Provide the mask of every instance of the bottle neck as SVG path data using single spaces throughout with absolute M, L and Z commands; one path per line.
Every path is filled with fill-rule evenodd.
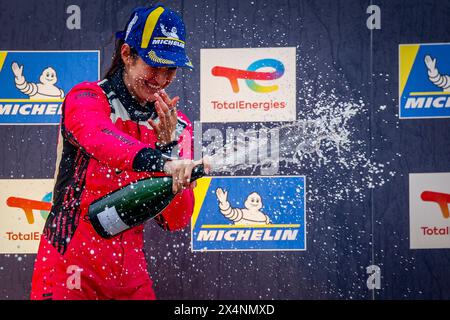
M 199 165 L 198 165 L 192 170 L 191 177 L 191 181 L 194 181 L 204 176 L 205 174 L 204 170 L 204 166 L 201 164 Z

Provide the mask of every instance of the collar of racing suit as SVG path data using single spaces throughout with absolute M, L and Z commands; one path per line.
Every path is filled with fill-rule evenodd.
M 125 108 L 130 116 L 131 120 L 136 121 L 145 121 L 156 118 L 157 116 L 153 102 L 148 102 L 143 106 L 135 99 L 133 97 L 127 89 L 122 76 L 123 68 L 119 68 L 108 80 L 112 87 L 112 89 L 115 93 L 117 97 Z

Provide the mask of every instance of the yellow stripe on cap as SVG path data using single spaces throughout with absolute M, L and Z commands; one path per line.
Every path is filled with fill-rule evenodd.
M 159 7 L 157 8 L 151 12 L 147 18 L 144 28 L 143 36 L 142 37 L 141 48 L 147 48 L 152 35 L 155 27 L 159 18 L 164 11 L 164 7 Z

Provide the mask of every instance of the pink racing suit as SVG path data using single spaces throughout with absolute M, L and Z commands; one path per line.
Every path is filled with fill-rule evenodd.
M 96 233 L 86 216 L 89 204 L 108 193 L 134 181 L 154 175 L 163 175 L 164 158 L 174 150 L 155 147 L 156 137 L 147 119 L 158 120 L 152 104 L 141 106 L 132 98 L 123 83 L 120 71 L 112 77 L 96 83 L 81 83 L 71 90 L 64 100 L 58 148 L 52 208 L 46 223 L 35 262 L 32 283 L 31 299 L 156 299 L 147 270 L 147 265 L 143 251 L 143 225 L 132 228 L 110 239 L 104 239 Z M 186 190 L 177 195 L 171 203 L 155 221 L 166 230 L 178 230 L 188 225 L 193 210 L 194 200 L 192 190 Z M 178 143 L 174 148 L 180 158 L 192 158 L 192 127 L 185 115 L 178 111 L 177 136 Z

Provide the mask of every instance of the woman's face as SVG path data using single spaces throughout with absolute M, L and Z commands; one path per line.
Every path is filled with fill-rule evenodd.
M 122 58 L 124 61 L 125 68 L 124 77 L 124 81 L 131 94 L 141 103 L 151 102 L 156 100 L 154 94 L 165 88 L 174 80 L 176 73 L 176 68 L 158 67 L 152 67 L 145 63 L 139 56 L 133 57 L 129 55 L 129 52 L 124 54 L 124 48 L 122 46 Z M 128 47 L 125 51 L 129 51 L 130 46 L 125 45 L 124 46 Z

